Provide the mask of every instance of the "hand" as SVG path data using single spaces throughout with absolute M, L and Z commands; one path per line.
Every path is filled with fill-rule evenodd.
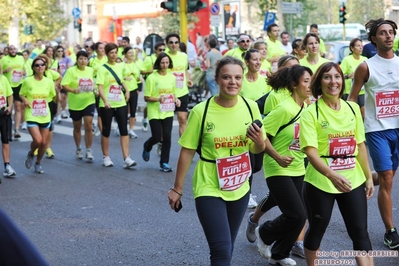
M 130 77 L 126 77 L 125 80 L 127 81 L 131 81 L 133 79 Z
M 165 97 L 162 95 L 161 95 L 158 100 L 161 104 L 162 103 L 165 101 Z
M 276 160 L 276 161 L 281 167 L 286 168 L 293 162 L 294 158 L 295 157 L 289 156 L 280 156 L 274 160 Z
M 178 207 L 180 203 L 181 195 L 180 195 L 173 190 L 170 190 L 168 193 L 169 204 L 172 210 L 174 210 Z
M 74 92 L 75 94 L 79 94 L 80 92 L 80 90 L 79 89 L 75 89 Z
M 104 106 L 106 109 L 110 109 L 111 107 L 111 106 L 108 101 L 106 101 L 104 102 Z
M 367 199 L 369 199 L 373 196 L 375 189 L 374 185 L 373 178 L 368 178 L 366 181 L 365 186 L 365 190 Z
M 343 192 L 349 192 L 352 190 L 351 183 L 347 178 L 342 175 L 338 174 L 339 173 L 334 172 L 333 176 L 330 179 L 333 184 L 337 189 L 338 191 Z
M 11 115 L 12 113 L 12 106 L 10 106 L 6 108 L 7 115 Z
M 25 98 L 23 98 L 23 100 L 22 104 L 26 107 L 31 108 L 29 101 Z
M 177 106 L 175 107 L 180 107 L 181 105 L 181 101 L 178 99 L 177 98 L 175 105 Z
M 249 138 L 256 144 L 263 147 L 265 146 L 265 142 L 264 138 L 263 129 L 259 127 L 254 123 L 253 123 L 248 127 L 246 135 Z M 264 151 L 264 148 L 263 149 Z
M 10 67 L 8 68 L 6 68 L 5 71 L 2 72 L 7 73 L 12 71 L 12 68 Z
M 192 87 L 194 85 L 193 81 L 189 80 L 187 80 L 187 85 L 188 87 Z

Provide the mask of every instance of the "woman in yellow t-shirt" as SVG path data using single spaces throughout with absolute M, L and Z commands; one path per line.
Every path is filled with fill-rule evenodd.
M 317 70 L 322 64 L 326 62 L 330 62 L 330 61 L 320 56 L 320 49 L 319 51 L 320 44 L 320 40 L 318 36 L 316 34 L 312 33 L 307 33 L 309 34 L 306 34 L 302 42 L 302 48 L 306 50 L 307 54 L 304 58 L 300 59 L 300 65 L 309 67 L 312 71 L 315 74 Z
M 322 65 L 313 77 L 311 85 L 312 94 L 315 98 L 321 94 L 320 99 L 303 111 L 300 122 L 301 133 L 299 138 L 301 150 L 305 152 L 309 161 L 306 171 L 303 189 L 303 195 L 308 215 L 309 226 L 307 230 L 304 242 L 306 261 L 308 265 L 313 265 L 318 256 L 317 252 L 320 248 L 320 244 L 331 217 L 334 203 L 337 202 L 347 230 L 353 244 L 353 250 L 360 252 L 369 252 L 372 248 L 367 228 L 367 199 L 371 198 L 374 192 L 374 187 L 365 144 L 364 126 L 359 106 L 355 103 L 341 100 L 345 87 L 344 76 L 339 65 L 331 62 Z M 373 257 L 359 255 L 356 259 L 358 265 L 374 265 Z
M 265 147 L 265 133 L 257 124 L 261 118 L 259 110 L 255 102 L 247 100 L 239 95 L 241 88 L 244 70 L 242 61 L 230 56 L 226 56 L 218 62 L 215 71 L 215 79 L 219 87 L 219 94 L 195 106 L 190 113 L 186 130 L 178 142 L 182 146 L 177 166 L 175 182 L 168 194 L 170 207 L 177 212 L 182 207 L 181 202 L 184 181 L 197 149 L 201 155 L 194 172 L 193 181 L 193 189 L 197 213 L 208 242 L 210 250 L 211 264 L 230 265 L 236 237 L 244 215 L 246 211 L 249 197 L 249 187 L 248 178 L 251 174 L 249 158 L 249 151 L 255 154 L 262 152 Z M 234 127 L 230 126 L 234 120 Z
M 92 128 L 92 124 L 95 108 L 94 82 L 93 77 L 93 68 L 87 67 L 88 61 L 88 53 L 82 50 L 77 53 L 76 56 L 77 60 L 76 65 L 68 69 L 62 80 L 61 84 L 64 90 L 68 92 L 69 113 L 73 121 L 73 135 L 76 146 L 76 157 L 79 161 L 83 159 L 83 152 L 81 148 L 81 140 L 82 136 L 81 132 L 82 124 L 82 119 L 83 117 L 85 134 L 84 136 L 86 151 L 86 158 L 89 162 L 94 160 L 91 149 L 93 137 Z
M 307 53 L 306 49 L 302 46 L 302 39 L 295 39 L 292 43 L 292 55 L 293 55 L 299 59 L 297 60 L 299 60 L 303 59 L 306 55 Z
M 37 56 L 32 63 L 33 76 L 28 77 L 23 80 L 20 94 L 25 110 L 25 117 L 30 135 L 32 136 L 32 140 L 28 154 L 25 163 L 26 168 L 30 169 L 32 166 L 34 158 L 34 152 L 37 148 L 38 150 L 35 167 L 35 172 L 41 174 L 44 172 L 40 163 L 46 150 L 49 131 L 51 124 L 51 117 L 48 103 L 52 101 L 57 102 L 58 90 L 55 89 L 54 82 L 44 75 L 46 70 L 47 62 L 42 56 Z
M 159 170 L 165 172 L 171 172 L 172 170 L 169 164 L 169 159 L 171 144 L 171 136 L 175 106 L 180 107 L 180 100 L 175 96 L 176 78 L 170 71 L 173 67 L 171 59 L 166 53 L 161 53 L 156 60 L 153 67 L 155 71 L 149 75 L 146 81 L 146 89 L 144 95 L 144 99 L 147 103 L 147 110 L 152 136 L 144 143 L 142 156 L 144 161 L 149 161 L 150 157 L 150 151 L 154 145 L 162 141 L 162 147 L 160 157 L 160 166 Z

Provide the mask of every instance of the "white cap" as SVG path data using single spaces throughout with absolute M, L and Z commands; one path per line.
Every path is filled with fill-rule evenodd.
M 220 36 L 217 40 L 220 42 L 227 42 L 222 38 Z

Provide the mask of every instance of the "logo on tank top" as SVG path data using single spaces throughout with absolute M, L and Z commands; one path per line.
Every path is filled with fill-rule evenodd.
M 215 129 L 215 125 L 211 122 L 207 122 L 206 127 L 206 132 L 211 132 Z
M 321 128 L 324 129 L 328 128 L 329 124 L 327 121 L 322 121 L 321 124 Z

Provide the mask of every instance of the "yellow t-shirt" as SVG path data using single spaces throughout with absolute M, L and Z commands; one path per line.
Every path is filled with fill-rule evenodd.
M 179 140 L 179 144 L 188 149 L 196 150 L 198 145 L 200 136 L 202 137 L 202 147 L 201 149 L 202 157 L 211 160 L 228 157 L 232 155 L 238 155 L 249 151 L 249 145 L 252 141 L 246 137 L 246 132 L 249 125 L 253 120 L 257 119 L 261 120 L 261 116 L 256 103 L 250 100 L 247 100 L 253 115 L 252 120 L 249 110 L 242 97 L 238 97 L 237 104 L 230 108 L 225 108 L 215 103 L 214 98 L 211 98 L 209 104 L 204 125 L 204 131 L 201 135 L 200 130 L 206 102 L 200 103 L 193 108 L 189 116 L 186 130 Z M 193 178 L 193 189 L 194 197 L 206 196 L 219 197 L 227 201 L 234 201 L 239 199 L 245 195 L 249 190 L 249 185 L 248 180 L 237 189 L 231 191 L 221 190 L 219 186 L 219 180 L 215 163 L 199 160 L 195 168 Z M 231 125 L 234 120 L 234 126 Z
M 98 69 L 103 65 L 106 63 L 107 63 L 108 59 L 106 56 L 104 56 L 100 59 L 97 57 L 91 58 L 89 62 L 89 66 L 93 68 L 93 77 L 96 78 Z
M 30 58 L 28 58 L 27 62 L 26 60 L 24 65 L 26 73 L 26 74 L 24 78 L 30 76 L 34 75 L 33 74 L 32 66 L 33 60 Z
M 366 180 L 365 176 L 359 163 L 356 158 L 351 158 L 343 159 L 342 155 L 351 155 L 357 156 L 358 152 L 357 145 L 365 141 L 365 135 L 364 126 L 359 106 L 356 103 L 340 100 L 341 110 L 334 110 L 327 106 L 321 97 L 317 102 L 311 105 L 302 112 L 300 123 L 301 132 L 300 137 L 300 146 L 303 151 L 307 147 L 313 147 L 317 149 L 319 156 L 325 156 L 340 155 L 342 157 L 334 160 L 333 158 L 321 158 L 330 168 L 344 176 L 351 182 L 352 190 L 363 184 Z M 310 163 L 306 169 L 305 182 L 308 182 L 319 189 L 328 193 L 332 193 L 336 194 L 340 193 L 329 179 L 316 170 Z M 354 114 L 348 104 L 354 109 Z M 343 164 L 347 169 L 343 170 Z M 316 107 L 318 114 L 317 119 Z
M 353 55 L 349 55 L 345 57 L 344 57 L 340 65 L 342 71 L 344 75 L 348 75 L 354 73 L 357 67 L 363 62 L 368 59 L 365 57 L 360 55 L 360 59 L 356 60 Z M 345 89 L 344 94 L 349 94 L 350 92 L 353 81 L 352 79 L 346 79 L 345 82 Z M 363 86 L 359 94 L 360 95 L 361 95 L 365 93 L 364 88 Z
M 280 57 L 286 55 L 286 51 L 282 48 L 282 44 L 281 41 L 277 40 L 274 42 L 273 43 L 270 39 L 266 41 L 267 45 L 267 51 L 268 49 L 267 58 L 270 59 L 276 57 Z
M 277 91 L 273 90 L 270 92 L 266 100 L 264 107 L 264 114 L 268 114 L 270 112 L 281 102 L 291 96 L 291 92 L 287 89 L 283 88 L 278 90 Z
M 68 93 L 68 105 L 70 110 L 76 111 L 80 111 L 86 108 L 86 107 L 95 103 L 95 96 L 93 91 L 95 86 L 93 78 L 93 69 L 89 67 L 85 67 L 85 70 L 79 70 L 77 66 L 73 66 L 67 70 L 62 80 L 61 85 L 65 85 L 75 90 L 79 89 L 80 92 L 78 94 L 72 93 Z
M 129 91 L 133 91 L 137 89 L 138 87 L 138 80 L 140 77 L 140 70 L 134 62 L 130 63 L 123 62 L 125 69 L 125 77 L 131 77 L 131 81 L 125 80 L 125 82 Z
M 237 47 L 235 48 L 230 50 L 225 53 L 224 56 L 231 56 L 240 60 L 243 62 L 244 62 L 243 56 L 242 56 L 244 52 L 245 52 L 247 51 L 240 49 L 242 48 Z
M 8 107 L 8 103 L 7 98 L 12 95 L 13 95 L 13 92 L 11 87 L 7 79 L 4 75 L 0 75 L 0 109 L 6 108 Z
M 23 57 L 18 55 L 17 54 L 14 58 L 8 55 L 3 57 L 0 62 L 1 63 L 3 72 L 5 76 L 8 80 L 12 88 L 18 87 L 22 82 L 23 76 L 23 71 L 25 68 L 25 62 Z M 7 68 L 11 68 L 11 71 L 4 73 L 4 72 Z
M 44 77 L 39 81 L 34 78 L 34 76 L 31 76 L 24 79 L 21 86 L 20 95 L 23 95 L 29 102 L 31 107 L 25 107 L 25 120 L 28 122 L 35 122 L 41 124 L 43 124 L 51 122 L 51 117 L 49 108 L 48 103 L 52 101 L 56 94 L 54 83 L 50 78 Z
M 282 167 L 271 157 L 266 152 L 263 159 L 264 173 L 266 178 L 273 176 L 301 176 L 305 174 L 304 160 L 305 154 L 300 149 L 299 142 L 300 128 L 299 124 L 301 112 L 297 121 L 287 126 L 277 134 L 277 131 L 283 126 L 290 122 L 300 112 L 304 110 L 305 106 L 302 108 L 294 101 L 292 97 L 289 97 L 276 106 L 263 120 L 264 129 L 269 135 L 273 136 L 271 143 L 274 149 L 282 156 L 291 156 L 295 158 L 288 167 Z
M 318 62 L 315 64 L 310 64 L 307 59 L 307 56 L 303 57 L 305 58 L 299 60 L 300 65 L 303 66 L 309 67 L 312 71 L 314 75 L 315 74 L 318 68 L 323 64 L 327 62 L 331 62 L 327 59 L 323 58 L 320 55 Z
M 267 90 L 268 88 L 266 83 L 266 79 L 260 75 L 258 75 L 258 77 L 256 81 L 252 82 L 248 81 L 246 77 L 246 75 L 243 76 L 242 88 L 240 94 L 240 95 L 244 97 L 255 101 L 262 97 L 262 96 L 268 92 Z
M 174 55 L 173 55 L 169 53 L 168 54 L 172 60 L 173 65 L 172 74 L 175 75 L 176 79 L 176 96 L 179 98 L 188 94 L 189 93 L 188 89 L 187 82 L 186 72 L 188 68 L 188 57 L 185 53 L 179 52 L 178 52 Z
M 104 95 L 108 101 L 112 108 L 116 108 L 126 106 L 126 102 L 123 90 L 123 88 L 119 85 L 114 77 L 109 70 L 104 67 L 104 65 L 98 69 L 96 83 L 98 85 L 103 85 Z M 124 65 L 117 63 L 113 65 L 106 63 L 115 73 L 117 75 L 121 82 L 123 82 L 123 77 L 125 76 L 124 69 Z M 99 106 L 104 108 L 104 102 L 100 96 L 100 102 Z
M 146 88 L 144 92 L 144 96 L 153 97 L 160 97 L 160 95 L 167 97 L 168 101 L 162 104 L 159 102 L 148 102 L 147 106 L 148 120 L 157 119 L 163 119 L 174 116 L 175 100 L 174 102 L 175 92 L 176 77 L 169 72 L 164 76 L 159 74 L 158 72 L 154 72 L 147 77 L 146 84 Z

